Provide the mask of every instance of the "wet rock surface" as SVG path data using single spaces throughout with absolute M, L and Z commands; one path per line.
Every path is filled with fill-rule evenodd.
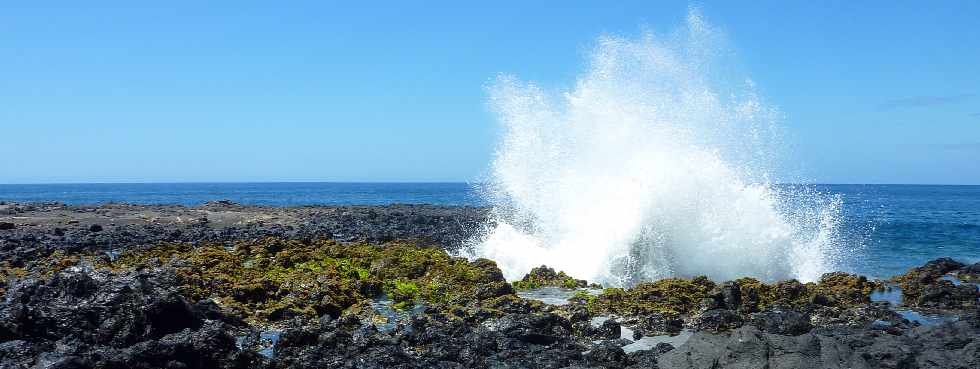
M 945 311 L 951 311 L 976 309 L 979 307 L 980 291 L 974 283 L 963 283 L 964 281 L 971 282 L 977 281 L 977 272 L 980 268 L 976 265 L 967 265 L 948 258 L 941 258 L 929 262 L 920 267 L 913 268 L 906 273 L 892 279 L 902 288 L 902 304 L 911 307 Z
M 975 268 L 952 260 L 933 261 L 896 279 L 902 288 L 911 287 L 902 305 L 942 309 L 956 319 L 931 326 L 908 320 L 888 302 L 871 301 L 871 294 L 885 285 L 846 273 L 829 273 L 813 284 L 787 280 L 768 284 L 748 277 L 733 281 L 711 281 L 704 277 L 664 279 L 623 289 L 581 290 L 587 283 L 542 266 L 523 280 L 555 288 L 569 287 L 567 304 L 553 305 L 518 296 L 492 260 L 451 257 L 438 242 L 387 241 L 386 237 L 331 240 L 315 237 L 266 237 L 263 232 L 239 231 L 246 227 L 209 213 L 208 221 L 170 227 L 203 227 L 200 238 L 161 241 L 138 232 L 131 238 L 120 237 L 120 227 L 154 227 L 148 225 L 91 223 L 87 216 L 39 224 L 16 218 L 14 229 L 2 230 L 4 258 L 0 260 L 0 368 L 688 368 L 980 368 L 980 320 L 974 285 L 968 283 Z M 407 234 L 458 235 L 455 230 L 429 230 L 409 217 L 408 223 L 380 225 L 381 229 L 403 229 Z M 91 243 L 75 243 L 48 237 L 50 232 L 86 232 Z M 227 209 L 239 206 L 222 202 L 201 208 Z M 225 225 L 239 230 L 224 234 Z M 94 212 L 114 213 L 113 207 Z M 127 247 L 127 239 L 141 242 Z

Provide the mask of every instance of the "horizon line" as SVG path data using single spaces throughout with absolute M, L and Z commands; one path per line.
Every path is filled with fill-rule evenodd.
M 486 184 L 490 182 L 470 181 L 331 181 L 315 180 L 279 181 L 273 180 L 271 181 L 172 181 L 150 182 L 133 181 L 111 182 L 24 182 L 0 183 L 0 186 L 37 186 L 60 185 L 149 185 L 172 184 L 176 185 L 207 184 L 221 185 L 226 184 L 479 184 Z M 954 183 L 880 183 L 840 182 L 836 183 L 824 182 L 777 182 L 772 185 L 867 185 L 912 186 L 980 186 L 980 182 L 976 184 Z

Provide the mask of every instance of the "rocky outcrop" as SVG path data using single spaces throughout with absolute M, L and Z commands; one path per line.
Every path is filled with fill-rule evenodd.
M 577 292 L 567 305 L 550 305 L 518 296 L 492 260 L 455 258 L 440 248 L 407 241 L 381 243 L 274 237 L 229 241 L 241 235 L 219 241 L 169 242 L 103 249 L 98 246 L 51 248 L 36 231 L 49 228 L 18 223 L 17 228 L 0 232 L 34 236 L 35 243 L 19 243 L 5 255 L 22 255 L 21 259 L 0 258 L 0 368 L 657 368 L 980 368 L 980 330 L 975 287 L 967 282 L 975 269 L 951 260 L 939 260 L 914 269 L 898 280 L 912 287 L 907 305 L 938 307 L 957 314 L 941 325 L 925 325 L 907 320 L 887 303 L 871 301 L 870 295 L 883 284 L 849 273 L 828 273 L 815 283 L 788 281 L 769 283 L 750 278 L 721 282 L 702 277 L 664 279 L 621 288 Z M 543 266 L 522 281 L 547 286 L 579 288 L 585 283 Z M 680 333 L 689 339 L 640 345 L 648 336 Z M 242 212 L 237 204 L 217 203 L 201 207 L 212 212 Z M 119 226 L 104 224 L 96 237 L 117 237 Z M 80 222 L 61 233 L 90 232 L 91 224 Z M 207 222 L 197 221 L 191 227 L 221 227 L 213 213 Z
M 231 333 L 236 329 L 235 320 L 214 315 L 208 301 L 190 302 L 172 288 L 174 275 L 165 271 L 153 274 L 137 272 L 116 273 L 73 267 L 57 273 L 48 280 L 30 279 L 19 280 L 12 284 L 0 307 L 0 367 L 13 368 L 45 367 L 50 368 L 157 368 L 169 367 L 194 368 L 249 368 L 262 362 L 256 353 L 239 350 Z
M 934 326 L 894 331 L 883 325 L 874 325 L 868 328 L 851 328 L 817 329 L 812 332 L 795 335 L 787 335 L 767 332 L 751 325 L 742 327 L 727 333 L 699 332 L 684 344 L 658 358 L 659 367 L 680 369 L 691 368 L 890 368 L 976 368 L 980 365 L 980 321 L 974 316 L 967 320 Z
M 487 220 L 488 209 L 469 207 L 445 207 L 425 205 L 269 207 L 240 205 L 225 201 L 196 206 L 107 204 L 96 206 L 71 206 L 54 203 L 26 204 L 0 203 L 0 259 L 17 266 L 29 259 L 56 251 L 71 252 L 89 251 L 114 252 L 119 249 L 155 245 L 163 242 L 200 244 L 233 242 L 271 237 L 305 240 L 331 239 L 343 242 L 366 241 L 380 243 L 396 240 L 411 240 L 445 249 L 456 249 L 476 233 Z
M 589 286 L 587 281 L 573 278 L 569 276 L 563 271 L 556 272 L 555 270 L 544 265 L 534 268 L 520 280 L 513 282 L 514 289 L 525 290 L 546 287 L 577 288 L 584 288 Z
M 921 308 L 939 310 L 970 310 L 979 307 L 980 291 L 974 283 L 963 283 L 956 277 L 962 277 L 969 282 L 975 280 L 975 266 L 969 266 L 948 258 L 941 258 L 929 262 L 920 267 L 913 268 L 903 275 L 894 278 L 902 290 L 902 303 L 907 306 Z

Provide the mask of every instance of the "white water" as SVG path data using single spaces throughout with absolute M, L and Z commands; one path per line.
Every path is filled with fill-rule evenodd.
M 647 33 L 638 38 L 602 37 L 591 57 L 591 66 L 568 92 L 551 92 L 503 75 L 490 90 L 490 102 L 504 128 L 492 166 L 489 199 L 494 206 L 494 220 L 479 238 L 471 241 L 470 256 L 494 259 L 509 279 L 518 279 L 534 266 L 546 264 L 576 277 L 611 285 L 624 285 L 671 276 L 705 275 L 720 281 L 749 275 L 768 280 L 790 278 L 811 281 L 833 268 L 840 251 L 837 229 L 838 200 L 811 192 L 770 185 L 779 144 L 779 114 L 756 95 L 751 80 L 724 75 L 729 65 L 721 62 L 727 51 L 723 36 L 704 22 L 696 10 L 691 12 L 684 27 L 664 37 Z

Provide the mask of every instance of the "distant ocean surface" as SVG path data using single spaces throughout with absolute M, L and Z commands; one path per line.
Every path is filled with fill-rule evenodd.
M 199 205 L 216 200 L 230 200 L 240 204 L 278 206 L 329 205 L 381 205 L 399 203 L 410 204 L 461 205 L 483 205 L 475 185 L 465 183 L 297 183 L 205 183 L 141 184 L 58 184 L 0 185 L 0 201 L 27 202 L 62 202 L 68 204 L 91 204 L 114 203 Z
M 818 191 L 840 195 L 843 202 L 842 226 L 847 239 L 856 249 L 844 263 L 844 269 L 873 276 L 892 276 L 937 257 L 948 256 L 970 263 L 980 261 L 980 186 L 906 185 L 815 185 Z M 322 205 L 380 205 L 393 203 L 478 206 L 486 205 L 479 194 L 479 185 L 464 183 L 184 183 L 180 184 L 78 184 L 0 185 L 0 201 L 15 202 L 61 202 L 69 204 L 92 204 L 111 203 L 200 205 L 208 201 L 225 199 L 244 204 L 279 206 Z

